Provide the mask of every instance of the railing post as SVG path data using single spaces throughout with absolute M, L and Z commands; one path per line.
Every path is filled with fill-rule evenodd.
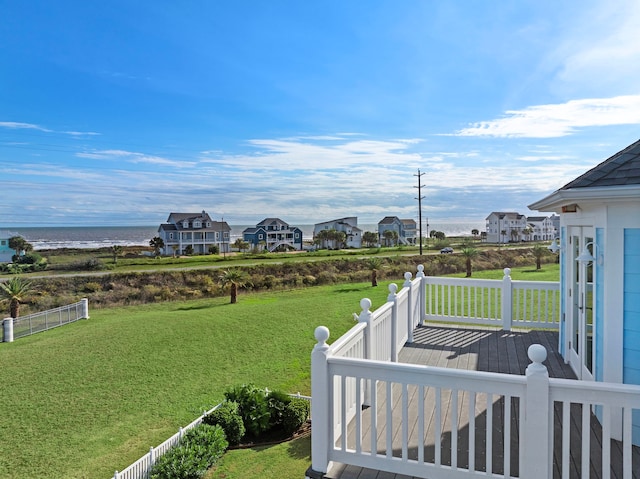
M 14 340 L 13 327 L 13 318 L 5 318 L 3 321 L 3 342 L 13 342 Z
M 155 462 L 155 454 L 154 449 L 151 445 L 149 453 L 149 471 Z
M 397 327 L 398 329 L 397 292 L 398 287 L 395 283 L 391 283 L 388 287 L 390 293 L 387 298 L 387 301 L 393 303 L 391 311 L 391 362 L 398 362 L 398 348 L 397 341 L 398 334 Z
M 526 479 L 538 479 L 551 478 L 550 445 L 552 441 L 549 428 L 550 420 L 549 377 L 547 369 L 542 363 L 547 357 L 547 350 L 541 344 L 533 344 L 528 349 L 528 356 L 531 361 L 525 372 L 527 384 L 524 401 L 525 405 L 525 418 L 522 436 L 524 443 L 520 445 L 522 460 L 520 466 L 521 478 Z
M 373 329 L 371 326 L 371 322 L 372 314 L 370 310 L 372 303 L 369 298 L 362 298 L 360 304 L 362 310 L 358 318 L 358 322 L 367 324 L 363 331 L 364 335 L 364 359 L 374 360 L 379 358 L 374 357 L 374 346 L 376 338 L 374 338 Z M 371 386 L 369 381 L 365 381 L 364 386 L 364 393 L 363 406 L 370 406 L 371 402 Z
M 332 426 L 330 413 L 331 389 L 329 384 L 328 361 L 329 347 L 326 342 L 330 334 L 328 328 L 319 325 L 314 332 L 317 343 L 314 347 L 311 354 L 311 390 L 312 394 L 311 411 L 312 428 L 311 433 L 311 455 L 312 463 L 305 476 L 309 478 L 322 478 L 328 470 L 329 460 L 328 456 L 329 440 L 329 431 Z
M 80 316 L 84 319 L 89 319 L 89 314 L 88 299 L 86 298 L 82 298 L 81 301 L 82 312 L 82 316 Z
M 513 294 L 512 281 L 510 276 L 511 268 L 504 268 L 504 275 L 502 285 L 502 306 L 501 313 L 503 326 L 503 330 L 511 332 L 513 303 Z
M 421 278 L 420 284 L 420 288 L 419 292 L 420 298 L 420 310 L 419 325 L 422 326 L 424 325 L 424 320 L 426 313 L 426 282 L 425 280 L 426 276 L 424 272 L 424 265 L 418 265 L 417 267 L 418 273 L 417 271 L 416 278 Z
M 403 287 L 408 288 L 407 303 L 407 330 L 408 336 L 407 343 L 414 343 L 413 332 L 412 309 L 413 300 L 412 295 L 411 283 L 412 273 L 410 272 L 405 272 L 404 276 L 405 280 Z

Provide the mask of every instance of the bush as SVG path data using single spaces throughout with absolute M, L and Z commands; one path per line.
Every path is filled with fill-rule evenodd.
M 310 413 L 310 402 L 301 398 L 290 398 L 289 402 L 286 406 L 284 410 L 282 425 L 284 430 L 287 434 L 292 434 L 304 424 L 308 418 Z
M 266 394 L 266 390 L 258 388 L 251 384 L 246 385 L 237 386 L 225 392 L 225 398 L 229 401 L 237 402 L 242 419 L 247 433 L 257 438 L 261 433 L 268 430 L 270 426 L 270 413 Z
M 282 425 L 287 405 L 291 402 L 291 397 L 287 394 L 280 391 L 270 391 L 267 395 L 267 400 L 270 413 L 270 427 L 274 428 Z
M 228 444 L 221 426 L 202 424 L 190 430 L 185 434 L 178 445 L 159 458 L 152 468 L 150 474 L 150 479 L 198 479 L 204 477 L 210 467 L 220 458 L 227 448 Z
M 211 425 L 219 425 L 223 430 L 226 436 L 227 441 L 232 445 L 238 445 L 245 433 L 245 429 L 243 420 L 240 414 L 238 404 L 232 401 L 225 401 L 215 410 L 203 418 L 203 423 Z

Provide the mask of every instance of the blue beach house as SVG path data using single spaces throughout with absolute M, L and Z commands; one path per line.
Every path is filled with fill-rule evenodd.
M 560 232 L 551 249 L 559 252 L 561 267 L 560 277 L 561 319 L 558 349 L 580 380 L 640 385 L 640 139 L 541 200 L 528 206 L 533 210 L 554 212 L 560 215 Z M 640 445 L 640 411 L 634 410 L 632 435 L 634 444 Z M 613 436 L 622 429 L 622 417 L 612 417 Z
M 15 251 L 9 247 L 9 238 L 17 235 L 12 234 L 7 231 L 0 231 L 0 262 L 5 262 L 9 263 L 12 262 L 12 258 L 15 253 Z

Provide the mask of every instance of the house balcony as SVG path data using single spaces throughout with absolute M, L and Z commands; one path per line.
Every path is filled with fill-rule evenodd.
M 640 478 L 640 450 L 632 441 L 632 418 L 640 413 L 640 386 L 575 380 L 574 373 L 558 352 L 560 321 L 560 296 L 558 283 L 512 281 L 506 268 L 504 280 L 479 280 L 425 277 L 420 267 L 415 280 L 407 272 L 402 290 L 391 284 L 388 302 L 373 312 L 369 300 L 363 299 L 357 325 L 328 346 L 329 331 L 322 327 L 316 329 L 317 344 L 312 353 L 312 462 L 307 478 L 355 479 L 464 478 L 470 477 L 511 478 Z

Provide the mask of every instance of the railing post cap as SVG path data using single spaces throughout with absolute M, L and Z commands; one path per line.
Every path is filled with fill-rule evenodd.
M 388 287 L 389 292 L 392 294 L 396 294 L 398 289 L 398 288 L 397 284 L 393 283 L 390 283 Z
M 372 301 L 368 298 L 364 298 L 360 300 L 360 305 L 363 311 L 369 311 L 372 305 Z
M 318 346 L 324 346 L 326 345 L 326 341 L 329 337 L 330 336 L 330 332 L 328 328 L 324 326 L 319 326 L 315 329 L 314 334 L 315 338 L 318 342 Z
M 503 272 L 505 277 L 506 277 L 510 276 L 511 270 L 511 268 L 504 268 Z
M 420 274 L 424 274 L 424 265 L 420 264 L 417 267 L 418 272 L 419 276 Z
M 542 364 L 546 360 L 547 356 L 547 351 L 545 347 L 540 344 L 531 344 L 528 349 L 528 357 L 533 363 L 537 363 Z
M 412 276 L 412 273 L 410 272 L 405 272 L 404 275 L 405 280 L 407 281 L 411 280 Z

